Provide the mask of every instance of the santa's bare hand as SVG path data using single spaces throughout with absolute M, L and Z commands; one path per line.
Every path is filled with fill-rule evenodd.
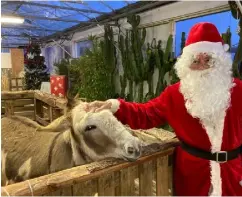
M 106 109 L 110 110 L 112 106 L 112 103 L 109 101 L 95 101 L 93 102 L 87 103 L 85 107 L 85 111 L 88 112 L 98 112 Z

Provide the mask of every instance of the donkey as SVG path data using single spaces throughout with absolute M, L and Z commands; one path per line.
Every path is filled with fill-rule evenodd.
M 25 117 L 18 116 L 6 117 L 2 118 L 2 186 L 34 178 L 55 172 L 107 158 L 117 158 L 129 161 L 135 161 L 141 156 L 141 142 L 137 137 L 133 136 L 129 130 L 116 119 L 110 111 L 104 110 L 96 113 L 86 112 L 82 101 L 72 100 L 67 102 L 67 113 L 54 121 L 45 127 Z

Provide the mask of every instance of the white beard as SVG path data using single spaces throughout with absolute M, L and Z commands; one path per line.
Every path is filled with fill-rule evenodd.
M 231 58 L 229 54 L 224 52 L 210 54 L 208 55 L 212 55 L 212 60 L 208 63 L 214 67 L 207 70 L 199 71 L 194 71 L 190 70 L 189 65 L 191 65 L 194 55 L 187 53 L 185 55 L 183 54 L 176 64 L 175 67 L 178 76 L 181 80 L 180 85 L 180 91 L 183 95 L 185 100 L 185 105 L 188 112 L 190 114 L 195 118 L 199 118 L 201 124 L 205 130 L 207 134 L 211 144 L 210 148 L 212 153 L 216 152 L 221 150 L 223 135 L 224 124 L 224 120 L 226 115 L 226 111 L 230 104 L 230 96 L 231 98 L 230 89 L 234 86 L 232 76 L 231 70 L 232 62 Z M 208 195 L 215 196 L 222 196 L 222 185 L 220 165 L 215 161 L 210 161 L 211 175 L 211 183 L 213 187 L 213 191 Z

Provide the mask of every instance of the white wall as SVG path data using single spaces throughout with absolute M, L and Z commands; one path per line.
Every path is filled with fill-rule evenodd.
M 11 53 L 1 53 L 1 68 L 12 68 Z
M 170 34 L 174 34 L 172 35 L 175 36 L 175 22 L 177 21 L 186 19 L 214 13 L 224 11 L 229 9 L 227 1 L 182 1 L 157 8 L 139 14 L 141 19 L 140 27 L 145 27 L 147 34 L 146 38 L 146 42 L 151 42 L 154 37 L 158 40 L 161 39 L 163 44 L 162 47 L 165 48 L 167 39 Z M 86 40 L 89 35 L 95 35 L 102 36 L 104 31 L 103 26 L 98 26 L 82 32 L 78 32 L 74 34 L 71 42 L 72 48 L 72 55 L 75 59 L 76 55 L 76 42 L 83 40 Z M 124 32 L 131 27 L 130 26 L 125 18 L 119 20 L 119 24 L 121 24 L 121 30 Z M 158 71 L 156 70 L 154 74 L 154 88 L 156 88 L 158 77 Z M 120 91 L 119 82 L 118 76 L 116 80 L 116 85 L 118 92 Z M 123 73 L 122 65 L 119 62 L 119 75 Z M 147 84 L 145 84 L 144 95 L 148 92 Z M 119 30 L 114 28 L 114 33 Z M 56 56 L 51 58 L 56 59 Z M 63 43 L 67 45 L 67 42 Z M 125 90 L 128 91 L 128 88 Z

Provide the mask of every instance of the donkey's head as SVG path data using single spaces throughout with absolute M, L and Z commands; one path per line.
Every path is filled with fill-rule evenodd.
M 84 108 L 84 103 L 79 100 L 76 99 L 72 100 L 68 100 L 67 107 L 68 115 L 64 117 L 57 122 L 57 124 L 51 124 L 55 127 L 54 131 L 55 130 L 71 129 L 72 142 L 74 141 L 77 146 L 90 158 L 93 160 L 98 160 L 110 157 L 121 158 L 129 161 L 133 161 L 140 157 L 141 153 L 141 142 L 138 138 L 133 136 L 130 131 L 121 124 L 111 112 L 107 110 L 102 110 L 104 111 L 94 113 L 90 112 L 86 112 Z

